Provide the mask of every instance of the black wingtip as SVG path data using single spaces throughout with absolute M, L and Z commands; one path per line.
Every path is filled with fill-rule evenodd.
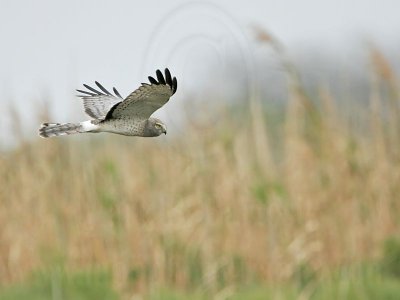
M 155 80 L 152 76 L 148 76 L 148 78 L 151 84 L 155 84 L 157 85 L 160 84 L 156 81 L 158 80 Z
M 162 73 L 160 70 L 157 70 L 156 73 L 158 81 L 160 84 L 164 84 L 165 85 L 166 83 Z
M 172 78 L 171 74 L 168 68 L 165 68 L 165 78 L 164 76 L 160 70 L 156 70 L 157 80 L 151 76 L 148 76 L 148 78 L 151 84 L 159 85 L 160 84 L 169 85 L 171 88 L 173 92 L 173 94 L 176 92 L 177 88 L 177 81 L 176 77 L 174 77 Z
M 168 68 L 166 68 L 165 71 L 165 79 L 167 84 L 171 87 L 172 87 L 172 80 L 170 72 Z
M 172 80 L 172 87 L 173 93 L 174 95 L 177 89 L 177 80 L 175 76 Z

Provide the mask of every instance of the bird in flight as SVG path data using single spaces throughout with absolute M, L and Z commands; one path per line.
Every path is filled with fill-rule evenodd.
M 142 82 L 141 86 L 124 99 L 117 90 L 113 88 L 114 95 L 103 87 L 99 82 L 95 81 L 99 90 L 84 84 L 84 87 L 88 90 L 76 90 L 81 94 L 77 96 L 82 98 L 85 112 L 94 119 L 77 123 L 43 123 L 39 130 L 39 135 L 44 138 L 80 133 L 93 132 L 107 132 L 129 136 L 154 137 L 167 133 L 166 125 L 159 119 L 150 117 L 153 113 L 167 103 L 170 98 L 177 91 L 177 81 L 175 77 L 172 78 L 169 70 L 165 68 L 165 77 L 160 70 L 156 71 L 157 80 L 149 75 L 150 84 Z

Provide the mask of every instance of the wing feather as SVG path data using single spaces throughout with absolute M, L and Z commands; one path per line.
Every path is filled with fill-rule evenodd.
M 93 92 L 99 95 L 103 94 L 102 93 L 91 87 L 85 84 L 83 84 L 84 87 Z
M 109 91 L 102 86 L 99 82 L 95 81 L 95 83 L 104 93 L 108 95 L 112 95 Z
M 172 85 L 173 93 L 175 93 L 177 89 L 177 80 L 175 76 L 172 81 Z
M 90 91 L 88 91 L 77 89 L 77 93 L 78 92 L 82 94 L 77 96 L 82 98 L 85 112 L 91 117 L 102 121 L 113 106 L 121 101 L 122 97 L 114 87 L 113 89 L 116 96 L 111 94 L 108 90 L 103 87 L 99 82 L 95 81 L 95 83 L 102 92 L 99 91 L 90 86 L 85 84 L 83 86 Z
M 175 77 L 171 80 L 171 75 L 168 69 L 165 69 L 165 78 L 160 70 L 155 71 L 158 81 L 154 78 L 150 76 L 148 78 L 151 84 L 144 83 L 121 102 L 115 104 L 111 107 L 104 120 L 120 118 L 130 118 L 147 119 L 158 109 L 162 107 L 176 91 L 177 87 L 177 81 Z
M 153 84 L 158 85 L 158 84 L 157 80 L 152 77 L 153 76 L 148 76 L 148 78 L 151 84 Z
M 92 96 L 96 96 L 97 94 L 92 93 L 85 91 L 77 89 L 76 91 L 77 91 L 84 94 Z M 78 95 L 78 97 L 82 97 L 84 95 Z
M 120 95 L 120 94 L 114 86 L 113 88 L 113 92 L 114 90 L 115 95 L 122 99 L 124 98 Z
M 166 67 L 165 72 L 165 78 L 166 84 L 167 84 L 172 87 L 172 80 L 170 72 Z
M 156 73 L 159 84 L 161 84 L 165 85 L 166 83 L 162 73 L 160 70 L 157 70 Z

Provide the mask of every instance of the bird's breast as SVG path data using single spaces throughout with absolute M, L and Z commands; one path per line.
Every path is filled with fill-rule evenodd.
M 126 118 L 127 119 L 111 119 L 101 123 L 101 127 L 102 131 L 110 132 L 118 134 L 133 136 L 142 136 L 144 131 L 145 123 L 147 121 L 130 119 Z

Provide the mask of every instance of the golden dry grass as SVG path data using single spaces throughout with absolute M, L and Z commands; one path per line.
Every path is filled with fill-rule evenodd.
M 397 79 L 382 55 L 375 49 L 373 63 L 377 71 L 372 73 L 370 108 L 365 110 L 369 120 L 362 133 L 351 129 L 327 90 L 322 90 L 319 99 L 322 104 L 318 110 L 311 104 L 299 86 L 291 88 L 288 110 L 282 123 L 282 150 L 279 161 L 272 156 L 276 141 L 269 139 L 268 130 L 258 107 L 250 109 L 249 121 L 238 124 L 227 113 L 223 122 L 213 127 L 190 125 L 184 139 L 170 138 L 164 143 L 149 139 L 128 140 L 124 138 L 105 136 L 100 140 L 87 135 L 80 139 L 37 140 L 23 143 L 15 150 L 2 154 L 0 161 L 0 282 L 9 283 L 23 279 L 32 271 L 60 261 L 69 269 L 100 266 L 111 270 L 116 288 L 128 295 L 149 291 L 155 287 L 165 285 L 182 288 L 200 288 L 215 294 L 224 288 L 256 280 L 272 283 L 290 279 L 305 264 L 320 276 L 338 266 L 378 257 L 382 241 L 399 230 L 400 152 Z M 381 93 L 381 89 L 389 87 L 393 93 Z

